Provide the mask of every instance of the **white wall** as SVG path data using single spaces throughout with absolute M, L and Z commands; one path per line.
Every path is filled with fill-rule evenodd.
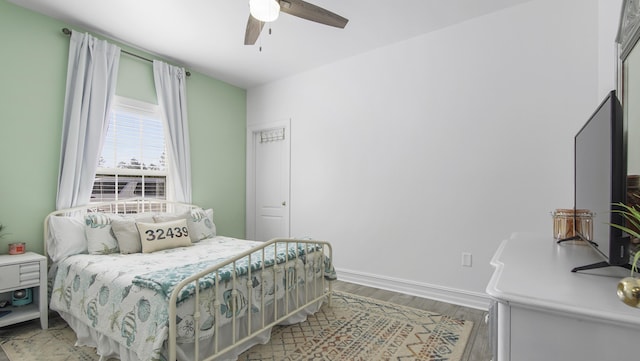
M 598 22 L 599 26 L 598 32 L 599 34 L 599 97 L 603 99 L 611 90 L 617 88 L 618 76 L 616 69 L 618 66 L 618 57 L 616 40 L 621 14 L 622 0 L 599 0 L 599 6 L 598 10 L 599 16 Z
M 606 77 L 599 68 L 598 0 L 536 0 L 527 3 L 249 90 L 247 96 L 248 124 L 292 119 L 291 231 L 293 236 L 311 236 L 333 242 L 338 275 L 379 285 L 418 294 L 438 290 L 482 297 L 492 270 L 488 262 L 500 242 L 514 231 L 537 231 L 552 236 L 551 210 L 573 206 L 573 136 L 599 103 L 599 80 Z M 473 253 L 473 267 L 461 266 L 461 252 Z

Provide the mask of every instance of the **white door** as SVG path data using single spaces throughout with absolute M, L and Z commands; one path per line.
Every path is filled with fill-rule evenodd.
M 278 237 L 289 237 L 290 154 L 290 141 L 289 122 L 278 122 L 250 128 L 248 132 L 247 189 L 247 238 L 262 241 Z

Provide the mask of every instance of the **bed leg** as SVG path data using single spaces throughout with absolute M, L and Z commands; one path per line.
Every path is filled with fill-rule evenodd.
M 332 286 L 333 282 L 331 281 L 329 281 L 328 290 L 328 306 L 331 307 L 332 307 Z

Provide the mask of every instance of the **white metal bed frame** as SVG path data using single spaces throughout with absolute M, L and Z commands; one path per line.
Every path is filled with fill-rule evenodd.
M 284 243 L 286 251 L 294 243 L 297 250 L 302 245 L 307 255 L 311 249 L 320 253 L 320 259 L 328 259 L 328 266 L 322 266 L 320 280 L 316 277 L 308 281 L 310 263 L 305 263 L 304 282 L 304 295 L 301 294 L 301 287 L 293 287 L 296 296 L 290 296 L 291 277 L 287 272 L 284 293 L 284 313 L 279 317 L 277 297 L 272 300 L 274 320 L 265 320 L 265 287 L 261 287 L 261 304 L 262 316 L 259 329 L 253 330 L 252 312 L 249 307 L 246 313 L 246 323 L 248 334 L 236 340 L 236 333 L 239 322 L 237 312 L 231 312 L 232 343 L 224 348 L 219 347 L 220 334 L 217 321 L 214 325 L 213 342 L 213 353 L 204 357 L 201 361 L 212 361 L 218 356 L 247 343 L 263 332 L 284 321 L 291 316 L 311 306 L 327 299 L 328 306 L 331 306 L 332 283 L 324 278 L 325 267 L 331 267 L 332 257 L 332 248 L 330 243 L 325 241 L 277 238 L 266 242 L 226 261 L 206 269 L 185 279 L 174 288 L 169 301 L 169 334 L 167 342 L 169 360 L 177 360 L 177 304 L 180 291 L 190 283 L 194 283 L 195 311 L 193 317 L 196 325 L 199 324 L 200 285 L 199 280 L 209 274 L 215 274 L 215 280 L 220 280 L 220 269 L 231 264 L 234 271 L 238 262 L 247 258 L 247 264 L 251 265 L 253 254 L 260 251 L 264 260 L 266 247 L 274 246 L 276 256 L 278 244 Z M 45 219 L 44 223 L 45 255 L 46 255 L 46 240 L 49 236 L 49 218 L 53 216 L 70 216 L 96 212 L 122 214 L 131 214 L 147 212 L 164 212 L 184 208 L 188 209 L 199 207 L 196 205 L 163 200 L 134 198 L 125 200 L 99 203 L 51 212 Z M 194 346 L 194 361 L 200 361 L 200 327 L 195 327 Z M 238 294 L 237 286 L 242 286 L 235 271 L 231 274 L 233 305 Z M 275 285 L 277 272 L 280 265 L 276 262 L 268 267 L 262 261 L 260 272 L 268 268 L 273 270 L 273 280 Z M 215 310 L 220 310 L 221 300 L 217 287 L 214 287 L 213 305 Z M 250 301 L 252 293 L 251 281 L 252 269 L 248 266 L 246 285 Z M 285 266 L 290 259 L 289 252 L 285 252 Z M 289 302 L 296 302 L 292 306 Z M 299 302 L 302 297 L 304 302 Z M 310 291 L 309 285 L 313 286 Z

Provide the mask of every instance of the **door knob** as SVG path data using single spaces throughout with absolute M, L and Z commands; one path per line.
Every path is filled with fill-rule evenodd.
M 286 206 L 286 201 L 283 201 L 282 204 L 282 206 Z

